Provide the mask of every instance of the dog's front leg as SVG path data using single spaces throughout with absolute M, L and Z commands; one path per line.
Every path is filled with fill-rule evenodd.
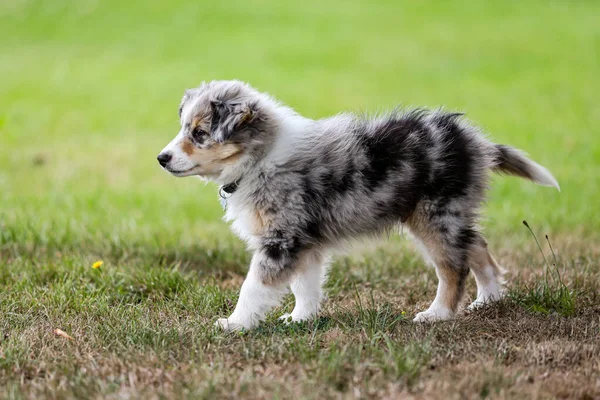
M 263 249 L 254 254 L 247 277 L 242 285 L 237 305 L 229 318 L 222 318 L 217 320 L 216 325 L 227 331 L 253 328 L 264 319 L 267 312 L 281 303 L 283 296 L 287 293 L 290 274 L 288 270 L 292 270 L 292 259 L 288 260 L 289 265 L 282 265 L 282 257 L 275 258 Z
M 282 315 L 280 319 L 286 322 L 297 322 L 309 320 L 317 316 L 323 296 L 322 286 L 326 279 L 328 259 L 324 254 L 318 251 L 314 251 L 305 253 L 291 281 L 291 289 L 295 299 L 295 307 L 291 313 Z

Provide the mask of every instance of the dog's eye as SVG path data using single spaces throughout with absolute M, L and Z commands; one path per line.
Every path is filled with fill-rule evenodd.
M 205 139 L 208 134 L 207 132 L 199 128 L 195 128 L 192 132 L 192 136 L 195 141 L 199 143 L 202 143 Z

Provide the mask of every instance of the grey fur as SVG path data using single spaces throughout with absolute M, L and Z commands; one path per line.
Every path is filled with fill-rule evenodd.
M 461 114 L 422 110 L 400 110 L 371 118 L 347 113 L 320 120 L 310 120 L 243 83 L 236 81 L 215 81 L 185 92 L 180 108 L 183 135 L 189 135 L 191 119 L 201 114 L 211 120 L 208 144 L 200 144 L 209 150 L 228 143 L 243 146 L 243 154 L 235 164 L 221 167 L 219 175 L 207 176 L 221 184 L 239 182 L 237 191 L 229 198 L 226 219 L 233 222 L 233 228 L 255 252 L 255 272 L 262 285 L 286 285 L 298 274 L 304 259 L 314 253 L 327 254 L 331 248 L 365 235 L 376 235 L 404 224 L 413 232 L 429 259 L 436 265 L 442 288 L 440 311 L 433 305 L 423 318 L 442 319 L 455 312 L 464 290 L 464 283 L 470 269 L 477 269 L 478 284 L 485 280 L 484 265 L 494 265 L 488 274 L 499 280 L 501 272 L 487 252 L 487 246 L 478 229 L 479 210 L 484 198 L 490 171 L 501 170 L 538 181 L 534 172 L 542 168 L 511 148 L 490 143 L 476 128 L 465 121 Z

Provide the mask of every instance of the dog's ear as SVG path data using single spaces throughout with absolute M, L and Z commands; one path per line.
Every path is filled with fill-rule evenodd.
M 211 102 L 212 115 L 211 120 L 210 134 L 213 139 L 220 143 L 230 140 L 234 137 L 237 132 L 250 127 L 253 122 L 257 120 L 258 112 L 256 104 L 245 102 L 238 103 L 215 100 Z

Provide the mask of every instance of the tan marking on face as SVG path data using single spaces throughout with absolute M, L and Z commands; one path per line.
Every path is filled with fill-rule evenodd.
M 234 163 L 240 159 L 243 154 L 243 150 L 242 152 L 241 150 L 236 153 L 232 154 L 229 156 L 221 160 L 221 162 L 225 163 L 230 164 Z
M 206 115 L 197 115 L 192 119 L 191 128 L 194 129 L 199 126 L 206 126 L 208 122 L 207 117 Z
M 197 116 L 195 117 L 194 117 L 191 124 L 191 128 L 193 129 L 197 127 L 202 122 L 202 118 L 198 116 Z
M 224 168 L 238 161 L 242 156 L 244 152 L 243 147 L 237 144 L 207 144 L 207 147 L 196 147 L 190 139 L 186 138 L 180 144 L 182 150 L 194 164 L 200 167 L 198 174 L 204 176 L 212 176 L 217 175 L 222 172 Z
M 192 142 L 188 139 L 184 139 L 181 145 L 181 147 L 182 151 L 186 153 L 189 157 L 190 156 L 195 153 L 196 148 Z
M 231 162 L 237 160 L 242 154 L 243 149 L 240 145 L 234 144 L 227 144 L 216 147 L 214 150 L 217 160 Z

